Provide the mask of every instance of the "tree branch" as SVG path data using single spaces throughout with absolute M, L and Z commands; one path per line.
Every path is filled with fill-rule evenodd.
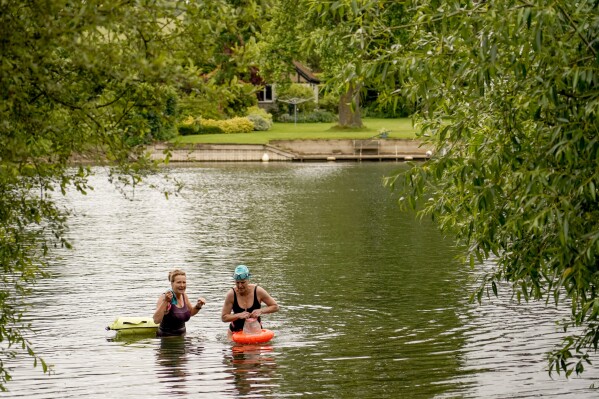
M 582 35 L 577 26 L 575 22 L 571 17 L 564 9 L 560 4 L 557 4 L 557 7 L 560 11 L 566 18 L 569 22 L 571 27 L 573 28 L 580 38 L 586 45 L 588 49 L 592 52 L 594 56 L 598 56 L 596 50 L 592 47 L 590 42 Z

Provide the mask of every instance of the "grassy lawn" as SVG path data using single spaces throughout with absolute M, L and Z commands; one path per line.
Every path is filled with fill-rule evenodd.
M 410 118 L 386 119 L 363 118 L 363 123 L 365 127 L 361 129 L 336 129 L 335 124 L 321 123 L 275 123 L 269 131 L 264 131 L 239 134 L 209 134 L 178 137 L 172 141 L 178 143 L 236 144 L 265 144 L 273 140 L 289 140 L 348 139 L 366 139 L 379 134 L 379 129 L 384 128 L 389 131 L 388 138 L 415 138 L 415 132 Z

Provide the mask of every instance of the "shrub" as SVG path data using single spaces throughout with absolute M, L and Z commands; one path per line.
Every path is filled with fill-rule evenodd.
M 247 109 L 247 116 L 253 115 L 257 115 L 262 117 L 263 118 L 272 122 L 273 118 L 273 115 L 264 109 L 257 106 L 252 106 Z
M 215 128 L 221 129 L 223 133 L 248 133 L 254 131 L 254 123 L 246 117 L 237 117 L 225 120 L 202 119 L 200 123 L 201 129 L 205 129 L 210 127 Z
M 318 106 L 319 108 L 336 114 L 338 112 L 339 102 L 339 96 L 331 93 L 328 93 L 322 97 L 319 101 Z
M 198 129 L 199 127 L 195 120 L 192 116 L 189 116 L 177 124 L 177 130 L 179 134 L 183 136 L 192 135 L 198 134 Z
M 183 136 L 192 135 L 198 134 L 199 127 L 196 125 L 191 125 L 182 124 L 178 125 L 178 131 L 179 135 Z
M 335 122 L 339 119 L 336 114 L 325 110 L 315 110 L 315 111 L 308 113 L 304 115 L 305 122 L 316 123 L 314 122 L 325 123 Z
M 196 134 L 220 134 L 224 133 L 223 129 L 217 126 L 207 126 L 199 125 Z
M 363 108 L 362 113 L 362 117 L 379 118 L 393 118 L 406 117 L 410 115 L 412 111 L 407 108 L 400 107 L 396 108 L 388 107 L 383 107 L 372 104 L 371 106 Z
M 279 102 L 275 101 L 275 102 L 268 104 L 267 112 L 269 113 L 274 120 L 277 120 L 278 116 L 282 114 L 290 112 L 289 111 L 288 104 L 282 103 L 284 102 Z
M 269 130 L 272 126 L 273 120 L 273 116 L 265 110 L 256 106 L 248 107 L 247 114 L 247 118 L 254 123 L 254 130 L 259 131 L 265 131 Z
M 266 131 L 270 129 L 272 125 L 272 121 L 270 121 L 259 115 L 253 114 L 252 115 L 248 115 L 247 117 L 254 125 L 254 130 L 257 131 Z
M 336 122 L 338 119 L 337 115 L 327 111 L 320 110 L 316 110 L 308 113 L 298 113 L 297 118 L 297 123 L 327 123 Z M 288 114 L 283 114 L 277 117 L 277 122 L 286 123 L 295 123 L 295 116 Z
M 292 123 L 295 121 L 294 116 L 293 116 L 289 114 L 285 113 L 280 115 L 277 117 L 277 122 L 286 123 Z M 298 119 L 299 121 L 299 116 Z

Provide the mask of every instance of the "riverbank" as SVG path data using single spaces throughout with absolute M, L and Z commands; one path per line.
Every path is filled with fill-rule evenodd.
M 413 121 L 409 118 L 384 119 L 380 118 L 363 118 L 364 127 L 358 129 L 346 128 L 340 128 L 334 123 L 285 123 L 275 122 L 268 131 L 254 131 L 250 133 L 204 134 L 184 136 L 179 136 L 172 140 L 172 143 L 183 144 L 269 144 L 274 141 L 283 140 L 339 140 L 370 139 L 376 137 L 383 133 L 390 139 L 416 139 L 418 130 L 413 125 Z
M 164 160 L 166 150 L 170 152 L 170 162 L 267 162 L 271 161 L 282 162 L 365 161 L 391 161 L 424 160 L 432 155 L 429 149 L 422 146 L 419 140 L 411 139 L 392 139 L 372 138 L 368 139 L 321 140 L 275 140 L 265 144 L 155 144 L 148 147 L 148 152 L 152 160 Z

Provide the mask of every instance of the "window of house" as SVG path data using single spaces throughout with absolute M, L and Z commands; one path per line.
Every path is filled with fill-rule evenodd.
M 273 92 L 272 85 L 265 85 L 263 89 L 262 90 L 257 92 L 258 101 L 261 102 L 273 102 Z

